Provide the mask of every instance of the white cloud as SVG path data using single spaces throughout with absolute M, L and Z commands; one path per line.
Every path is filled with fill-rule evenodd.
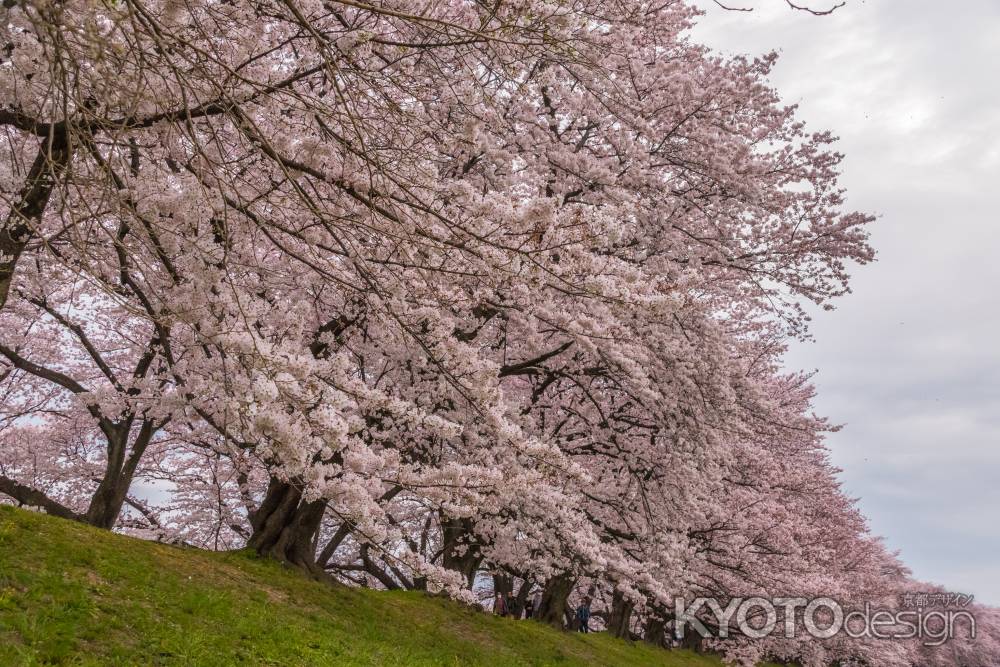
M 840 149 L 847 154 L 843 178 L 851 206 L 882 215 L 872 231 L 880 262 L 857 270 L 853 293 L 840 301 L 837 311 L 815 315 L 815 342 L 793 346 L 788 359 L 791 368 L 819 368 L 817 411 L 847 427 L 829 438 L 833 461 L 844 469 L 842 479 L 873 525 L 920 577 L 976 596 L 981 601 L 1000 605 L 1000 249 L 1000 84 L 1000 2 L 973 0 L 959 4 L 927 0 L 901 2 L 852 0 L 830 17 L 819 18 L 790 10 L 779 0 L 756 0 L 757 9 L 751 14 L 722 12 L 711 1 L 693 37 L 723 51 L 757 54 L 774 49 L 782 54 L 771 79 L 786 101 L 800 103 L 800 115 L 814 129 L 830 129 L 841 137 Z

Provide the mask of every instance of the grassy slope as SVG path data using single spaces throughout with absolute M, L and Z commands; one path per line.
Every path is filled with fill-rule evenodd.
M 391 593 L 330 587 L 307 579 L 272 562 L 253 558 L 244 553 L 212 553 L 157 544 L 113 534 L 39 514 L 0 505 L 0 665 L 69 664 L 96 665 L 573 665 L 642 665 L 670 667 L 719 667 L 715 658 L 617 641 L 602 634 L 564 634 L 531 622 L 495 618 L 448 601 L 416 593 Z

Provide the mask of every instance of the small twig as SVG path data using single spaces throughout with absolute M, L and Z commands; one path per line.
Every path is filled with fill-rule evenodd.
M 831 14 L 836 10 L 846 4 L 846 0 L 845 0 L 825 11 L 815 10 L 808 7 L 796 5 L 790 0 L 786 0 L 786 3 L 793 9 L 808 12 L 816 16 L 822 16 Z
M 829 15 L 846 4 L 846 0 L 843 0 L 827 10 L 816 10 L 806 6 L 801 6 L 796 4 L 790 0 L 785 0 L 788 6 L 793 9 L 807 12 L 816 16 L 822 16 Z M 735 7 L 729 6 L 718 0 L 712 0 L 716 5 L 727 11 L 751 12 L 754 11 L 754 7 Z
M 724 4 L 718 0 L 713 0 L 718 6 L 727 11 L 753 12 L 753 7 L 731 7 Z

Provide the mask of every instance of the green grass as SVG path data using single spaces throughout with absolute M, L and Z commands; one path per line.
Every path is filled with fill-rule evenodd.
M 245 552 L 215 553 L 173 547 L 125 537 L 36 513 L 0 506 L 0 665 L 291 665 L 632 665 L 674 667 L 718 667 L 721 663 L 713 657 L 616 640 L 601 633 L 587 635 L 562 633 L 536 623 L 497 618 L 440 598 L 412 592 L 381 592 L 334 587 L 308 579 L 277 563 L 252 557 Z

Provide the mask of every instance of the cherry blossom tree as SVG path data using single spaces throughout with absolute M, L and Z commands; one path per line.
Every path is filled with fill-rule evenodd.
M 540 619 L 562 627 L 567 609 L 581 594 L 596 597 L 600 619 L 614 634 L 661 639 L 675 595 L 836 595 L 853 604 L 897 594 L 908 580 L 840 489 L 821 440 L 828 424 L 811 414 L 809 378 L 782 371 L 783 340 L 809 335 L 805 303 L 824 305 L 849 291 L 848 264 L 871 261 L 866 214 L 845 210 L 831 134 L 810 131 L 766 83 L 776 56 L 723 59 L 685 37 L 699 11 L 680 2 L 434 2 L 417 12 L 409 3 L 293 0 L 224 3 L 127 0 L 119 4 L 18 2 L 6 9 L 0 67 L 0 151 L 0 492 L 13 501 L 100 526 L 218 550 L 246 546 L 325 578 L 376 587 L 442 590 L 470 601 L 483 578 L 521 601 L 541 590 Z M 785 659 L 910 664 L 917 649 L 845 640 L 773 642 L 744 640 L 720 647 L 732 660 Z

